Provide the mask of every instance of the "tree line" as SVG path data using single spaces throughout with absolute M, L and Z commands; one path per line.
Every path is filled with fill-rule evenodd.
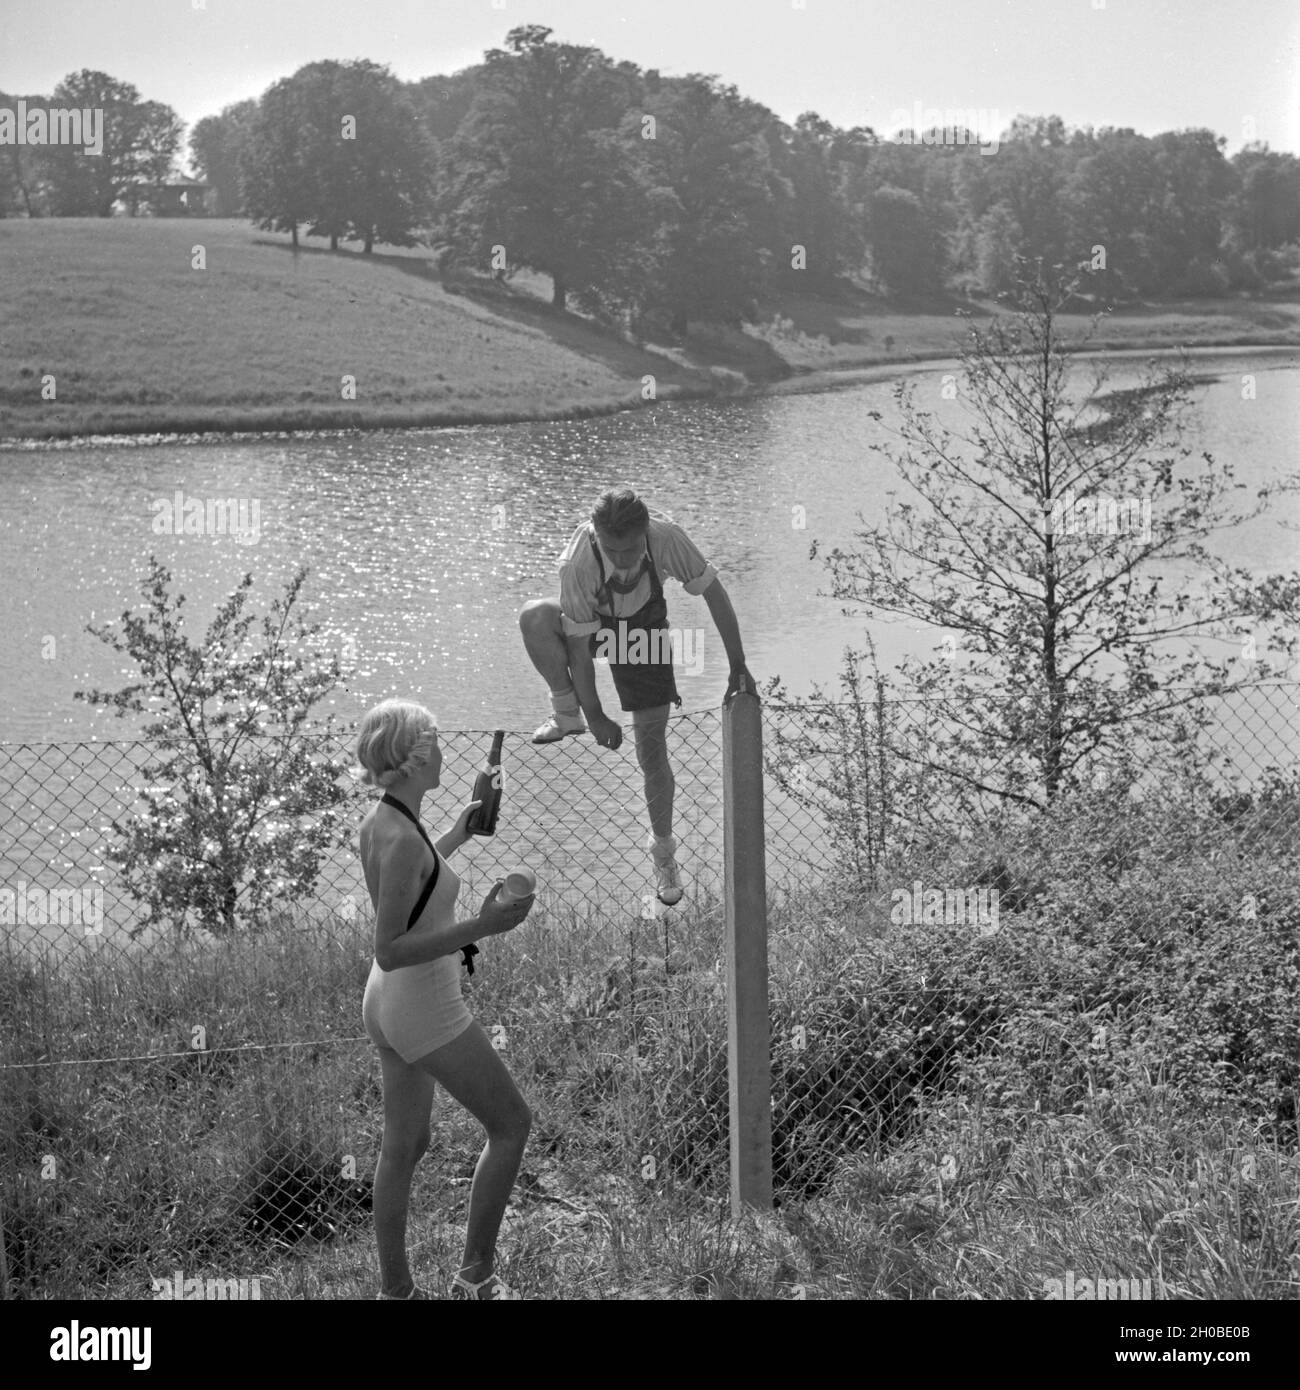
M 136 87 L 103 73 L 84 69 L 65 78 L 50 95 L 0 93 L 0 107 L 17 112 L 21 101 L 29 108 L 103 111 L 103 151 L 94 157 L 71 145 L 12 143 L 0 145 L 0 217 L 111 216 L 119 201 L 133 214 L 147 205 L 155 188 L 168 178 L 184 141 L 184 124 L 170 106 L 142 99 Z
M 760 298 L 794 289 L 832 295 L 846 276 L 903 300 L 950 294 L 1000 295 L 1024 258 L 1088 267 L 1097 294 L 1114 301 L 1256 290 L 1293 277 L 1300 265 L 1300 159 L 1255 143 L 1227 159 L 1224 138 L 1203 128 L 1144 135 L 1118 127 L 1067 129 L 1059 117 L 1016 117 L 992 153 L 982 152 L 973 131 L 940 127 L 883 139 L 867 126 L 840 129 L 811 111 L 790 124 L 712 75 L 667 78 L 589 47 L 554 42 L 544 26 L 522 26 L 471 68 L 406 84 L 373 61 L 317 62 L 196 124 L 188 140 L 191 165 L 214 189 L 218 214 L 250 217 L 259 227 L 344 241 L 433 246 L 443 268 L 468 267 L 505 277 L 526 268 L 552 277 L 554 303 L 607 317 L 658 314 L 680 331 L 690 319 L 737 323 L 755 316 Z M 183 131 L 174 113 L 103 74 L 82 72 L 60 84 L 52 103 L 106 106 L 105 154 L 97 161 L 77 151 L 14 145 L 0 151 L 0 215 L 108 215 L 117 201 L 136 212 L 173 165 Z

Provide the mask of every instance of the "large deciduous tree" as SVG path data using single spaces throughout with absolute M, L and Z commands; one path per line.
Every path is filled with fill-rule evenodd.
M 831 294 L 839 277 L 858 273 L 866 257 L 865 190 L 850 136 L 813 112 L 805 112 L 796 121 L 792 129 L 776 121 L 782 153 L 781 171 L 789 186 L 791 196 L 781 201 L 782 245 L 805 248 L 806 268 L 788 276 L 789 287 Z M 783 269 L 779 258 L 774 265 L 774 275 Z
M 299 245 L 299 226 L 312 217 L 314 195 L 310 168 L 309 139 L 301 85 L 292 78 L 278 80 L 263 94 L 245 146 L 240 155 L 243 192 L 249 216 L 261 229 L 291 233 L 293 246 Z
M 649 192 L 634 139 L 620 127 L 637 94 L 635 72 L 615 65 L 593 48 L 551 43 L 549 29 L 534 25 L 511 30 L 504 50 L 489 50 L 474 101 L 443 153 L 440 172 L 441 237 L 448 246 L 448 261 L 508 271 L 529 267 L 552 277 L 554 307 L 564 309 L 571 291 L 586 301 L 623 300 L 631 293 L 639 247 L 653 231 Z
M 308 223 L 308 234 L 328 236 L 334 250 L 343 238 L 361 239 L 368 254 L 377 242 L 411 245 L 430 205 L 433 147 L 416 102 L 387 68 L 366 60 L 340 62 L 329 60 L 306 65 L 263 95 L 243 153 L 244 188 L 249 214 L 263 228 L 291 232 L 297 245 L 298 225 Z
M 245 150 L 257 119 L 258 103 L 250 99 L 226 106 L 218 115 L 205 117 L 196 123 L 190 135 L 191 162 L 201 178 L 212 185 L 215 191 L 215 211 L 222 216 L 237 216 L 245 211 L 241 166 Z
M 429 210 L 435 147 L 420 119 L 420 110 L 399 81 L 385 68 L 365 60 L 342 64 L 335 76 L 335 132 L 330 135 L 343 146 L 345 158 L 343 205 L 346 234 L 362 241 L 364 252 L 371 252 L 376 241 L 397 245 L 411 245 Z M 345 139 L 339 115 L 349 122 L 350 137 Z
M 42 147 L 15 143 L 0 146 L 0 217 L 30 217 L 48 215 L 50 209 L 47 171 L 41 159 Z M 21 109 L 20 102 L 29 107 L 49 105 L 47 97 L 30 94 L 23 96 L 0 93 L 0 106 L 16 113 Z
M 919 196 L 910 190 L 885 186 L 876 190 L 870 202 L 869 235 L 874 276 L 892 293 L 904 296 L 914 296 L 938 290 L 942 283 L 942 253 L 931 221 Z
M 56 88 L 49 102 L 53 107 L 103 111 L 103 153 L 90 155 L 81 146 L 55 145 L 43 147 L 41 158 L 47 173 L 51 212 L 66 216 L 111 216 L 115 202 L 123 200 L 134 208 L 171 174 L 185 129 L 175 112 L 161 103 L 141 100 L 138 89 L 101 72 L 83 69 L 66 77 Z
M 665 312 L 675 332 L 684 333 L 692 319 L 738 324 L 765 288 L 774 251 L 780 243 L 779 200 L 793 191 L 777 172 L 767 138 L 774 120 L 770 112 L 741 98 L 735 88 L 722 85 L 713 77 L 693 75 L 662 84 L 658 93 L 647 101 L 647 113 L 655 120 L 655 138 L 645 146 L 660 212 L 656 272 L 646 281 L 645 306 Z
M 1266 145 L 1252 144 L 1240 151 L 1231 162 L 1239 180 L 1239 186 L 1229 201 L 1228 216 L 1239 246 L 1245 250 L 1273 249 L 1291 243 L 1300 243 L 1300 160 L 1293 154 L 1270 151 Z

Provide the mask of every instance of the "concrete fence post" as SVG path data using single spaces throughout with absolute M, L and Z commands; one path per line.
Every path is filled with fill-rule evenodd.
M 770 1026 L 768 988 L 766 887 L 761 703 L 751 681 L 724 703 L 722 715 L 723 752 L 731 1207 L 737 1217 L 745 1205 L 768 1211 L 772 1205 Z

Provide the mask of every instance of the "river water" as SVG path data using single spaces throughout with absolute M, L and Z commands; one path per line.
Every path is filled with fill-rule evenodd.
M 808 552 L 851 544 L 858 514 L 876 521 L 898 473 L 872 446 L 894 442 L 899 421 L 891 381 L 872 379 L 831 391 L 670 405 L 578 422 L 313 437 L 0 449 L 0 623 L 5 653 L 0 712 L 0 885 L 103 886 L 107 934 L 118 938 L 136 917 L 106 858 L 113 820 L 134 814 L 144 751 L 69 745 L 133 737 L 135 726 L 72 698 L 78 688 L 119 689 L 134 674 L 84 628 L 140 606 L 139 585 L 152 552 L 170 567 L 197 630 L 248 570 L 259 613 L 301 563 L 311 567 L 304 601 L 350 669 L 331 706 L 346 721 L 389 694 L 417 698 L 434 708 L 444 730 L 532 729 L 550 709 L 545 688 L 524 655 L 515 616 L 526 599 L 557 592 L 555 556 L 602 489 L 625 480 L 681 523 L 720 572 L 736 607 L 751 670 L 759 680 L 779 673 L 795 697 L 834 683 L 846 644 L 860 644 L 865 625 L 824 595 L 830 575 Z M 471 895 L 514 861 L 537 867 L 547 901 L 646 903 L 648 866 L 640 778 L 629 747 L 613 756 L 580 739 L 544 751 L 516 740 L 508 761 L 510 803 L 499 839 L 468 846 L 458 865 Z M 1293 352 L 1199 354 L 1198 387 L 1183 441 L 1231 461 L 1248 489 L 1300 470 L 1300 369 Z M 722 833 L 719 706 L 728 665 L 703 601 L 668 583 L 670 624 L 691 633 L 690 663 L 677 669 L 684 704 L 671 741 L 678 785 L 676 825 L 691 891 L 719 885 Z M 1263 517 L 1216 538 L 1212 549 L 1258 576 L 1298 565 L 1300 500 L 1292 493 Z M 828 849 L 824 826 L 770 785 L 767 812 L 769 880 L 815 868 Z M 1298 710 L 1270 708 L 1221 725 L 1221 743 L 1242 749 L 1245 769 L 1295 757 Z M 256 539 L 157 533 L 161 502 L 192 498 L 239 498 Z M 425 810 L 431 825 L 447 824 L 467 794 L 484 741 L 471 733 L 445 733 L 444 787 Z M 344 853 L 324 873 L 316 902 L 344 914 L 368 910 L 355 860 Z M 883 667 L 933 648 L 938 634 L 903 621 L 870 626 Z M 911 372 L 918 404 L 955 429 L 968 424 L 967 405 L 943 397 L 943 369 Z M 81 931 L 27 926 L 20 935 L 75 945 Z M 1134 385 L 1134 363 L 1117 362 L 1113 388 Z M 608 711 L 619 714 L 607 671 L 598 674 Z
M 555 557 L 602 488 L 625 480 L 684 526 L 720 573 L 733 599 L 754 676 L 782 675 L 796 696 L 835 679 L 846 644 L 859 642 L 865 625 L 824 595 L 830 575 L 808 552 L 851 543 L 858 512 L 874 521 L 898 475 L 872 445 L 890 442 L 898 423 L 891 382 L 873 381 L 830 392 L 673 404 L 584 421 L 314 437 L 148 444 L 108 443 L 34 451 L 0 450 L 0 612 L 6 658 L 0 697 L 0 742 L 118 738 L 131 731 L 112 715 L 73 700 L 74 689 L 123 686 L 131 672 L 84 627 L 140 605 L 138 585 L 151 552 L 169 565 L 197 625 L 249 570 L 259 611 L 301 562 L 310 566 L 305 605 L 349 660 L 349 681 L 332 706 L 347 719 L 389 694 L 414 697 L 432 706 L 444 728 L 532 728 L 549 710 L 545 687 L 524 656 L 515 614 L 527 599 L 557 592 Z M 1300 470 L 1300 372 L 1294 351 L 1199 355 L 1194 368 L 1206 377 L 1187 421 L 1186 442 L 1231 461 L 1248 487 Z M 687 712 L 717 706 L 727 682 L 726 659 L 704 603 L 668 584 L 670 622 L 695 638 L 677 678 Z M 1218 538 L 1213 548 L 1258 574 L 1296 567 L 1300 543 L 1300 498 L 1292 493 L 1263 517 Z M 158 534 L 159 502 L 181 498 L 237 498 L 248 504 L 258 538 Z M 906 622 L 871 625 L 882 665 L 933 646 L 936 635 Z M 954 428 L 968 421 L 964 402 L 943 400 L 940 371 L 914 372 L 918 403 Z M 1133 384 L 1134 363 L 1116 362 L 1113 387 Z M 619 712 L 607 674 L 601 673 L 607 708 Z M 1254 377 L 1254 397 L 1242 398 L 1244 374 Z

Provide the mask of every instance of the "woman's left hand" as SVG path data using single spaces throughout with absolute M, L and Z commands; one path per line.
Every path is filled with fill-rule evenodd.
M 470 837 L 467 827 L 467 821 L 472 812 L 478 808 L 483 802 L 476 800 L 466 804 L 463 808 L 452 828 L 452 832 L 460 842 L 465 843 Z

